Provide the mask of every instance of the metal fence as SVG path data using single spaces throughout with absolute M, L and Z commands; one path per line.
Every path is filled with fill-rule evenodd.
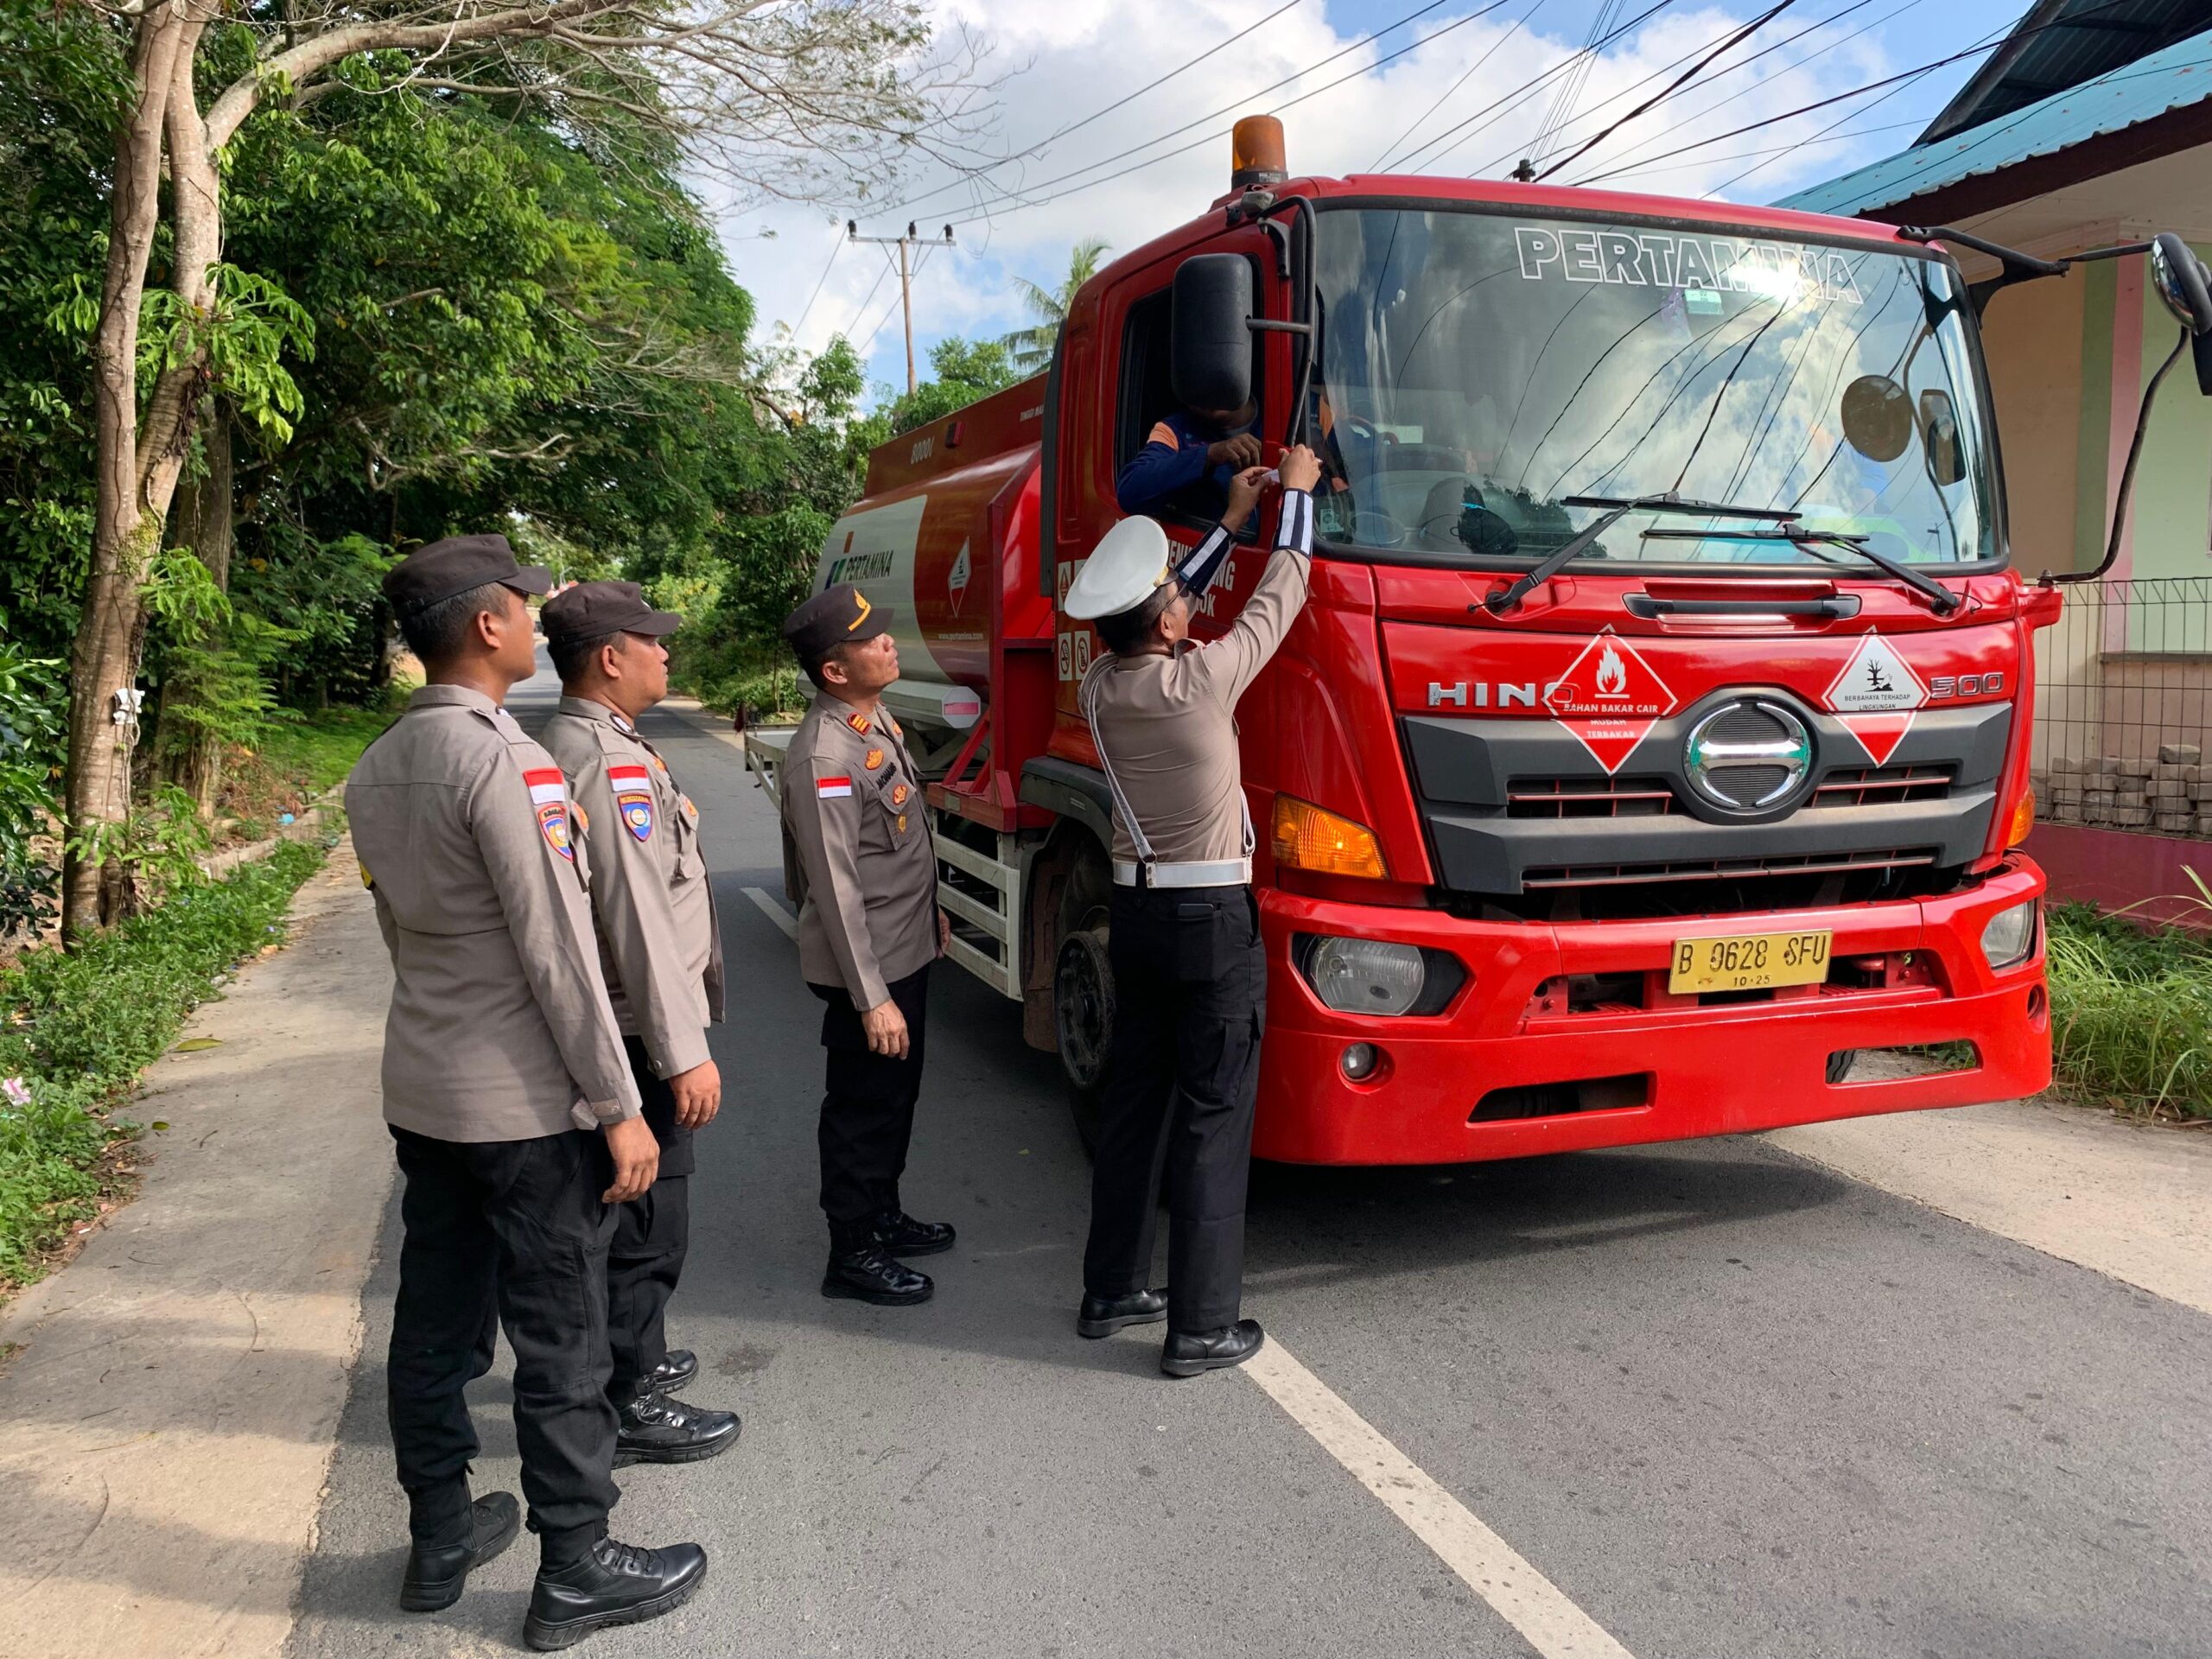
M 2170 836 L 2212 838 L 2212 766 L 2204 762 L 2208 728 L 2212 726 L 2212 578 L 2112 580 L 2067 587 L 2061 622 L 2038 635 L 2034 781 L 2044 820 Z

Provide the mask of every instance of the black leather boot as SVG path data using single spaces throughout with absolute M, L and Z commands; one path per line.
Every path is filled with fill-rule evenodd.
M 660 1363 L 645 1380 L 645 1384 L 657 1393 L 665 1395 L 677 1393 L 696 1378 L 700 1367 L 696 1354 L 688 1350 L 671 1349 Z
M 411 1550 L 404 1570 L 399 1599 L 402 1609 L 410 1611 L 439 1611 L 451 1605 L 461 1597 L 469 1571 L 501 1554 L 513 1540 L 520 1525 L 520 1507 L 513 1495 L 497 1491 L 475 1499 L 471 1507 L 472 1538 L 464 1544 L 433 1548 L 416 1544 Z
M 899 1258 L 931 1255 L 950 1249 L 956 1243 L 956 1230 L 950 1224 L 918 1222 L 899 1209 L 885 1212 L 875 1223 L 874 1240 L 888 1255 Z
M 1257 1320 L 1243 1319 L 1234 1325 L 1205 1332 L 1169 1334 L 1162 1351 L 1161 1370 L 1172 1376 L 1184 1377 L 1242 1364 L 1262 1348 L 1265 1337 Z
M 698 1408 L 667 1395 L 646 1391 L 620 1411 L 614 1466 L 621 1467 L 641 1462 L 676 1464 L 704 1460 L 728 1450 L 739 1438 L 741 1424 L 736 1414 Z
M 861 1249 L 831 1255 L 821 1287 L 823 1297 L 859 1300 L 881 1306 L 906 1306 L 926 1301 L 934 1292 L 931 1279 L 890 1257 L 879 1245 L 870 1244 Z
M 1138 1289 L 1123 1296 L 1107 1298 L 1086 1293 L 1082 1300 L 1076 1327 L 1079 1335 L 1087 1338 L 1102 1338 L 1122 1328 L 1160 1322 L 1166 1318 L 1167 1292 L 1163 1288 Z
M 602 1537 L 583 1557 L 554 1572 L 541 1568 L 534 1583 L 524 1630 L 527 1646 L 540 1651 L 567 1648 L 598 1630 L 650 1621 L 677 1608 L 696 1591 L 706 1573 L 707 1556 L 698 1545 L 686 1542 L 655 1549 L 638 1548 Z

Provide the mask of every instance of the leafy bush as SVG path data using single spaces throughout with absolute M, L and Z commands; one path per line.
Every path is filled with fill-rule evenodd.
M 0 641 L 0 938 L 25 925 L 35 925 L 51 913 L 56 871 L 33 850 L 33 838 L 46 833 L 54 806 L 55 775 L 62 757 L 65 734 L 56 662 L 27 658 L 10 645 Z
M 160 907 L 130 919 L 68 953 L 52 948 L 35 949 L 0 976 L 0 1281 L 32 1276 L 39 1253 L 92 1209 L 99 1192 L 96 1165 L 110 1144 L 135 1135 L 137 1128 L 106 1116 L 125 1096 L 140 1070 L 166 1050 L 188 1014 L 209 995 L 216 974 L 282 937 L 283 915 L 296 888 L 323 861 L 323 847 L 295 842 L 223 882 L 181 888 Z
M 2058 1083 L 2073 1092 L 2106 1099 L 2135 1110 L 2163 1110 L 2193 1117 L 2212 1117 L 2212 939 L 2179 928 L 2147 931 L 2123 918 L 2102 917 L 2086 906 L 2051 908 L 2047 923 L 2055 1067 Z

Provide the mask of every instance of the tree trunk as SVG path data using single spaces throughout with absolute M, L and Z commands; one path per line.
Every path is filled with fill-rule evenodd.
M 234 507 L 233 428 L 229 405 L 219 399 L 213 402 L 201 433 L 206 461 L 205 476 L 180 482 L 172 520 L 172 544 L 189 547 L 208 570 L 216 588 L 226 590 L 234 544 Z M 165 770 L 170 780 L 191 794 L 203 816 L 213 816 L 220 780 L 222 743 L 210 734 L 195 730 L 181 747 L 173 747 L 170 737 L 164 734 Z M 163 720 L 168 719 L 168 693 L 164 689 Z
M 139 584 L 161 542 L 161 517 L 149 512 L 139 487 L 136 363 L 145 276 L 158 214 L 162 132 L 169 92 L 190 24 L 173 3 L 162 3 L 139 18 L 131 56 L 137 96 L 118 135 L 111 233 L 99 320 L 93 343 L 97 451 L 95 537 L 78 630 L 73 644 L 67 813 L 73 837 L 122 822 L 127 812 L 135 721 L 120 719 L 114 696 L 134 680 Z M 71 938 L 81 937 L 102 925 L 100 861 L 69 853 L 64 863 L 64 928 Z

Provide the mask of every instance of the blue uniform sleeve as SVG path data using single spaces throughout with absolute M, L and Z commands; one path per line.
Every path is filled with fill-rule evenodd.
M 1124 466 L 1116 480 L 1116 494 L 1118 505 L 1126 514 L 1148 513 L 1177 492 L 1195 484 L 1208 474 L 1207 445 L 1166 420 L 1156 423 L 1145 446 Z

